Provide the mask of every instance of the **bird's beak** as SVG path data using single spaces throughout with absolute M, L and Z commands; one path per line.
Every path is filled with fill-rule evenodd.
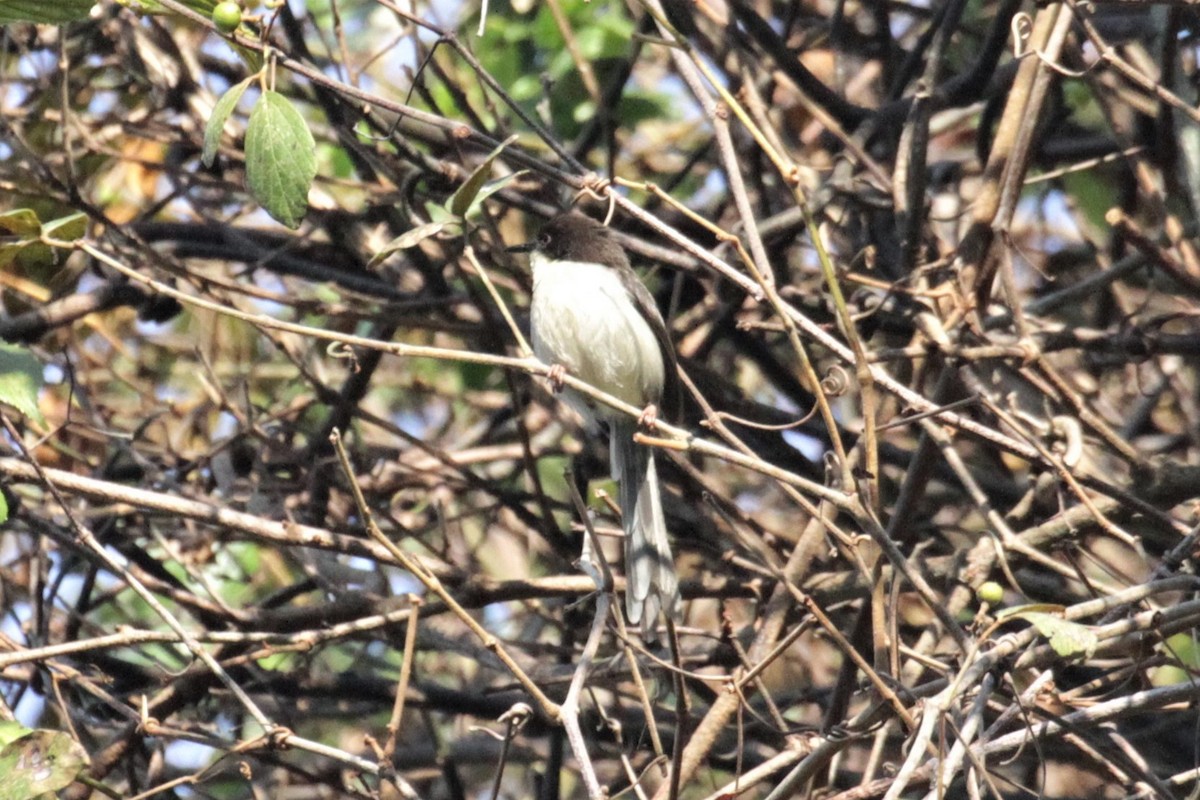
M 512 253 L 530 252 L 535 248 L 536 244 L 535 242 L 527 242 L 522 244 L 510 246 L 505 248 L 507 252 Z

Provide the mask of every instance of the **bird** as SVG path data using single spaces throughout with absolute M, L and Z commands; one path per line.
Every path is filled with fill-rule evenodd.
M 672 621 L 679 620 L 681 603 L 675 566 L 668 539 L 654 449 L 633 440 L 640 424 L 664 410 L 673 415 L 679 394 L 676 359 L 667 328 L 648 288 L 637 278 L 626 253 L 608 227 L 574 209 L 548 220 L 530 246 L 533 281 L 531 308 L 531 335 L 534 352 L 541 360 L 633 406 L 645 409 L 641 420 L 594 401 L 570 389 L 563 390 L 563 400 L 581 416 L 590 433 L 608 430 L 611 476 L 617 483 L 624 535 L 626 585 L 625 606 L 628 622 L 641 625 L 644 636 L 651 640 L 661 611 Z

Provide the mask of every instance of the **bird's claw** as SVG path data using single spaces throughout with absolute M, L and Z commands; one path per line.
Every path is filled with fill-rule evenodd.
M 638 418 L 638 422 L 639 426 L 652 430 L 656 428 L 658 420 L 658 407 L 654 404 L 649 404 L 643 409 Z
M 564 379 L 567 373 L 566 367 L 561 364 L 555 364 L 551 366 L 547 375 L 552 391 L 557 394 L 563 391 L 565 383 Z

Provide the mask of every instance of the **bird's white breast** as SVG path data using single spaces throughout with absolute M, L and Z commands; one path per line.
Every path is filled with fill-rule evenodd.
M 659 343 L 650 325 L 642 316 L 622 284 L 616 271 L 603 265 L 586 262 L 550 261 L 536 251 L 532 257 L 534 284 L 531 317 L 533 347 L 539 358 L 548 363 L 562 365 L 572 375 L 632 405 L 640 407 L 660 401 L 664 383 L 664 365 Z M 596 416 L 604 417 L 612 413 L 597 408 Z

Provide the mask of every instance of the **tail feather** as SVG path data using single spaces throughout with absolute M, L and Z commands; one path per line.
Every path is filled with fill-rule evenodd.
M 610 446 L 613 478 L 618 482 L 625 537 L 626 603 L 627 619 L 634 624 L 641 623 L 644 632 L 653 630 L 661 610 L 674 620 L 679 618 L 680 602 L 675 567 L 667 535 L 653 450 L 633 442 L 636 429 L 632 421 L 613 424 Z

